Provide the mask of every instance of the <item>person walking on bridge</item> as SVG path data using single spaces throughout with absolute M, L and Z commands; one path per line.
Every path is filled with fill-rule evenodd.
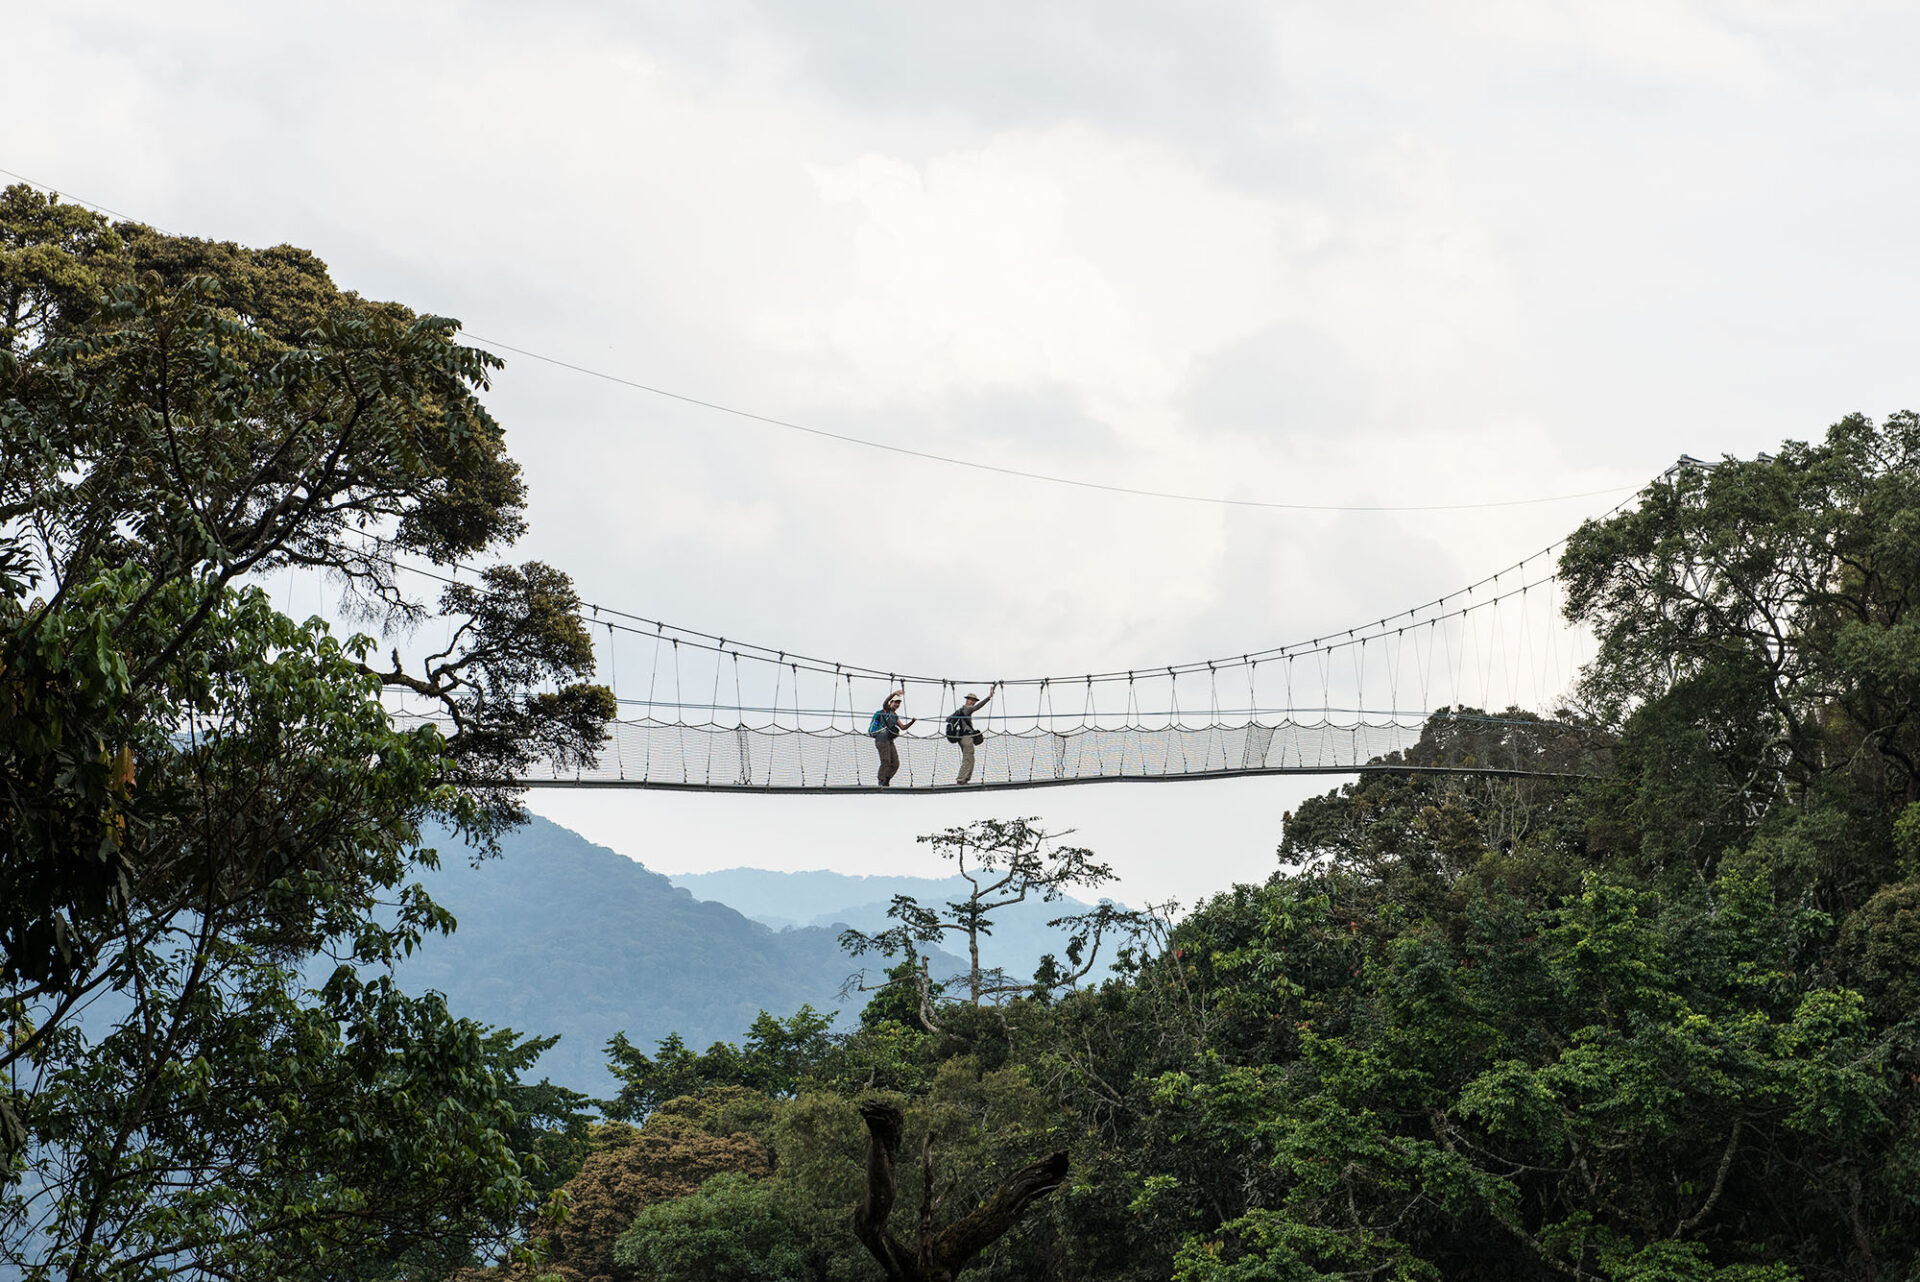
M 868 733 L 875 740 L 879 758 L 877 782 L 880 787 L 888 787 L 900 768 L 899 754 L 895 741 L 902 731 L 914 724 L 915 718 L 900 718 L 899 711 L 906 691 L 902 689 L 889 693 L 882 708 L 873 714 Z
M 984 698 L 969 693 L 964 696 L 962 706 L 947 716 L 945 728 L 947 740 L 958 745 L 961 751 L 961 762 L 955 785 L 967 785 L 971 780 L 975 765 L 975 749 L 984 739 L 983 733 L 976 731 L 972 720 L 973 714 L 990 702 L 999 687 L 997 682 Z

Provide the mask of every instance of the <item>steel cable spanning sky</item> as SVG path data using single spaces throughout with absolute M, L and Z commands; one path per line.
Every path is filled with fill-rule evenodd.
M 747 410 L 602 371 L 463 330 L 469 340 L 489 350 L 506 351 L 562 369 L 677 402 L 796 433 L 941 464 L 1054 485 L 1113 494 L 1195 504 L 1306 512 L 1343 513 L 1415 513 L 1467 511 L 1538 505 L 1616 494 L 1633 487 L 1616 486 L 1559 495 L 1452 503 L 1397 504 L 1307 503 L 1184 493 L 1140 488 L 1036 472 L 931 452 L 811 426 Z M 127 221 L 142 221 L 101 204 L 69 195 L 68 202 Z M 1 166 L 0 173 L 51 195 L 60 195 L 60 189 Z M 171 235 L 156 224 L 147 221 L 148 226 Z

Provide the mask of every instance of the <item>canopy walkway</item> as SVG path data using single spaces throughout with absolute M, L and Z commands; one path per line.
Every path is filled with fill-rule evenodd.
M 825 660 L 722 637 L 596 605 L 582 608 L 598 646 L 600 677 L 615 690 L 620 712 L 595 763 L 582 769 L 540 769 L 511 782 L 526 787 L 613 787 L 792 794 L 941 792 L 1041 787 L 1123 780 L 1158 781 L 1411 769 L 1402 758 L 1438 710 L 1483 723 L 1488 741 L 1537 723 L 1502 711 L 1558 707 L 1590 649 L 1590 640 L 1561 620 L 1555 545 L 1464 589 L 1340 633 L 1215 659 L 1137 669 L 1039 677 L 959 679 Z M 880 753 L 868 732 L 873 713 L 892 691 L 905 692 L 901 715 L 918 719 L 893 742 L 901 765 L 889 789 L 875 786 Z M 963 749 L 948 739 L 943 721 L 966 693 L 991 696 L 972 719 L 980 737 L 971 781 L 956 784 Z M 1518 749 L 1415 770 L 1505 775 L 1539 775 L 1538 758 Z M 401 707 L 402 718 L 432 719 L 431 713 Z

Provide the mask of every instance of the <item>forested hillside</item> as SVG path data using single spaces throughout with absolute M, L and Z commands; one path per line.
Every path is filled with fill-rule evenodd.
M 832 924 L 834 920 L 845 920 L 848 908 L 877 905 L 883 917 L 886 906 L 897 892 L 928 900 L 945 898 L 965 888 L 959 877 L 857 875 L 824 870 L 784 872 L 747 867 L 738 867 L 703 873 L 669 874 L 669 880 L 702 899 L 725 903 L 746 915 L 780 928 Z
M 442 829 L 426 835 L 442 847 L 442 864 L 421 878 L 425 890 L 460 923 L 453 935 L 431 939 L 395 968 L 396 980 L 409 993 L 441 991 L 452 1009 L 482 1022 L 562 1038 L 531 1071 L 596 1098 L 612 1094 L 617 1084 L 606 1068 L 606 1043 L 618 1032 L 645 1046 L 677 1031 L 694 1046 L 741 1038 L 762 1009 L 788 1013 L 807 1003 L 827 1013 L 843 1005 L 856 1012 L 860 997 L 843 1003 L 836 994 L 853 968 L 830 929 L 775 931 L 719 903 L 702 902 L 636 862 L 536 816 L 524 826 L 502 836 L 499 856 L 472 863 Z

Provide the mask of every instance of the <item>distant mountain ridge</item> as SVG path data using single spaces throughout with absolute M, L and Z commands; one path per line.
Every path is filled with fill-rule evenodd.
M 746 915 L 779 928 L 832 924 L 820 920 L 858 905 L 889 904 L 895 894 L 909 894 L 925 902 L 942 902 L 964 891 L 965 881 L 957 876 L 945 878 L 886 875 L 854 875 L 825 870 L 782 872 L 744 866 L 704 873 L 667 874 L 672 883 L 693 893 L 697 898 L 723 903 Z
M 670 879 L 544 818 L 504 835 L 501 856 L 473 865 L 468 850 L 442 829 L 426 835 L 440 850 L 441 867 L 418 878 L 435 900 L 454 914 L 459 928 L 449 937 L 431 936 L 394 970 L 405 992 L 443 992 L 453 1013 L 531 1034 L 562 1036 L 534 1071 L 601 1099 L 617 1089 L 605 1065 L 604 1044 L 619 1031 L 646 1051 L 672 1032 L 699 1050 L 717 1040 L 739 1041 L 761 1009 L 783 1018 L 807 1003 L 850 1026 L 865 998 L 840 999 L 840 986 L 861 964 L 840 950 L 841 926 L 881 930 L 893 894 L 912 894 L 931 906 L 965 895 L 964 879 L 850 875 L 825 871 L 788 873 L 742 868 Z M 1044 922 L 1089 907 L 1077 900 L 1031 902 L 997 913 L 994 933 L 983 943 L 982 962 L 1020 978 L 1031 974 L 1042 953 L 1062 950 L 1065 937 Z M 930 950 L 932 971 L 943 978 L 964 970 L 964 940 L 949 940 L 944 950 Z
M 454 1013 L 525 1032 L 563 1037 L 535 1069 L 562 1084 L 604 1098 L 616 1089 L 604 1061 L 604 1043 L 621 1030 L 644 1050 L 674 1031 L 698 1049 L 718 1040 L 739 1041 L 760 1009 L 785 1017 L 806 1003 L 851 1017 L 859 1005 L 838 1000 L 840 984 L 855 968 L 829 929 L 776 931 L 722 904 L 699 900 L 641 864 L 540 817 L 503 837 L 501 856 L 472 865 L 467 851 L 444 832 L 428 836 L 440 848 L 442 867 L 419 878 L 432 897 L 455 915 L 460 927 L 450 938 L 431 937 L 395 970 L 406 992 L 440 991 Z
M 669 880 L 698 897 L 722 902 L 761 923 L 784 930 L 831 929 L 836 934 L 846 925 L 873 933 L 892 924 L 886 915 L 895 894 L 905 894 L 932 908 L 966 898 L 972 887 L 963 877 L 934 878 L 890 875 L 853 875 L 824 870 L 781 872 L 741 867 L 706 873 L 672 875 Z M 992 934 L 982 943 L 982 965 L 1000 967 L 1012 978 L 1030 977 L 1044 954 L 1064 952 L 1066 933 L 1047 922 L 1090 910 L 1094 906 L 1068 896 L 1046 903 L 1036 897 L 994 912 Z M 965 939 L 952 934 L 942 943 L 944 953 L 965 954 Z M 961 970 L 965 964 L 956 958 L 945 973 Z M 936 974 L 943 972 L 939 957 L 931 964 Z

